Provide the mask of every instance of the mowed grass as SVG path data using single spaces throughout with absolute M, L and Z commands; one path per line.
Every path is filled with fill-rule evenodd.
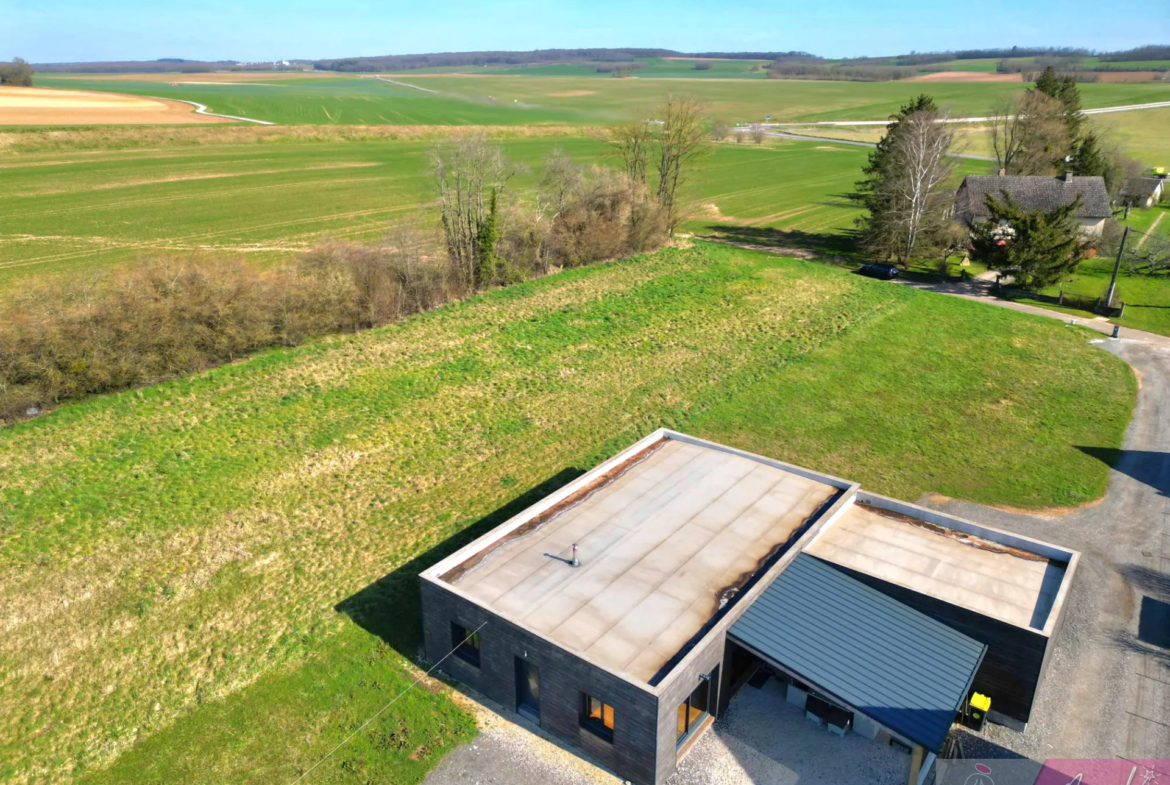
M 1124 316 L 1109 320 L 1115 324 L 1170 336 L 1170 274 L 1163 271 L 1152 275 L 1121 273 L 1118 278 L 1116 298 L 1126 304 Z M 1078 270 L 1063 281 L 1040 292 L 1047 297 L 1044 301 L 1021 297 L 1021 300 L 1046 307 L 1053 307 L 1047 298 L 1056 297 L 1062 290 L 1068 294 L 1097 298 L 1103 297 L 1107 294 L 1115 263 L 1114 259 L 1101 257 L 1083 261 Z M 1133 231 L 1126 246 L 1135 251 L 1141 251 L 1140 243 L 1170 241 L 1170 206 L 1164 203 L 1149 209 L 1134 209 L 1126 222 Z M 1149 238 L 1143 240 L 1142 233 L 1150 234 Z M 1069 308 L 1069 313 L 1082 313 Z
M 429 92 L 359 75 L 275 79 L 267 82 L 258 74 L 254 83 L 200 84 L 215 77 L 175 75 L 174 82 L 57 75 L 37 79 L 39 86 L 96 90 L 192 100 L 208 105 L 213 111 L 284 124 L 365 124 L 518 125 L 544 123 L 603 124 L 645 118 L 670 90 L 691 92 L 705 101 L 715 115 L 729 122 L 759 122 L 770 116 L 774 121 L 883 120 L 917 94 L 925 92 L 957 116 L 986 116 L 1000 95 L 1027 87 L 1022 83 L 931 83 L 895 82 L 873 83 L 800 80 L 730 79 L 678 75 L 686 66 L 678 61 L 664 61 L 673 78 L 638 77 L 619 79 L 578 76 L 543 76 L 528 68 L 507 74 L 459 75 L 396 75 L 389 78 L 434 92 Z M 1084 107 L 1088 108 L 1170 100 L 1170 84 L 1093 84 L 1080 85 Z
M 478 297 L 384 329 L 257 356 L 192 378 L 78 403 L 0 433 L 0 601 L 6 609 L 0 647 L 0 778 L 7 782 L 290 783 L 407 685 L 418 644 L 418 571 L 655 427 L 672 426 L 864 481 L 872 489 L 911 498 L 931 490 L 992 503 L 1034 507 L 1082 503 L 1103 493 L 1108 469 L 1078 447 L 1118 447 L 1134 403 L 1135 381 L 1126 365 L 1059 323 L 862 278 L 834 268 L 720 246 L 702 244 L 565 273 Z M 313 783 L 416 782 L 442 753 L 472 733 L 467 719 L 433 686 L 405 697 L 311 775 Z
M 244 255 L 261 261 L 277 261 L 307 249 L 326 236 L 357 241 L 377 239 L 390 224 L 415 216 L 426 225 L 434 223 L 427 157 L 433 141 L 366 139 L 353 141 L 276 141 L 259 144 L 159 145 L 146 149 L 109 149 L 12 154 L 0 166 L 7 187 L 0 194 L 0 293 L 33 276 L 94 270 L 156 253 Z M 710 224 L 731 223 L 825 234 L 850 227 L 858 209 L 841 196 L 852 188 L 867 154 L 863 149 L 795 142 L 763 146 L 722 144 L 701 162 L 686 189 L 689 231 L 708 231 Z M 563 137 L 503 140 L 508 156 L 529 168 L 512 183 L 518 192 L 529 192 L 542 175 L 542 160 L 557 147 L 584 164 L 614 165 L 603 140 Z

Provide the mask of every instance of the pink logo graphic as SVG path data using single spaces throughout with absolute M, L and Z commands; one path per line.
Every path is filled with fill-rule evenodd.
M 1051 759 L 1046 761 L 1034 785 L 1170 785 L 1170 760 L 1156 759 L 1133 760 L 1117 758 L 1113 759 Z

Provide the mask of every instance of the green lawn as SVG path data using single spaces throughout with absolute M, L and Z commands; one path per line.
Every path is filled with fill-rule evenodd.
M 201 79 L 174 75 L 174 81 L 66 76 L 37 77 L 39 86 L 110 91 L 191 100 L 208 105 L 212 111 L 286 124 L 363 124 L 518 125 L 542 123 L 606 124 L 643 117 L 670 89 L 690 91 L 705 100 L 716 115 L 728 121 L 760 121 L 769 115 L 776 121 L 883 120 L 918 93 L 927 92 L 957 116 L 984 116 L 1002 93 L 1025 89 L 1023 84 L 987 83 L 836 82 L 803 80 L 727 79 L 700 76 L 681 61 L 664 61 L 626 79 L 599 78 L 595 75 L 541 75 L 532 68 L 491 75 L 397 75 L 395 80 L 437 92 L 426 92 L 381 80 L 348 75 L 263 80 L 259 75 L 254 84 L 185 84 Z M 1170 84 L 1085 84 L 1080 86 L 1085 108 L 1170 100 Z M 745 66 L 738 62 L 718 66 L 723 70 Z M 652 78 L 655 72 L 672 80 Z
M 1119 275 L 1117 287 L 1117 299 L 1126 303 L 1126 309 L 1123 316 L 1109 321 L 1124 326 L 1170 336 L 1170 274 L 1162 272 L 1152 275 Z M 1077 272 L 1061 282 L 1041 291 L 1047 298 L 1058 296 L 1060 292 L 1094 298 L 1105 297 L 1112 277 L 1114 259 L 1096 258 L 1082 262 Z M 1164 204 L 1148 210 L 1133 210 L 1127 223 L 1135 230 L 1145 232 L 1153 230 L 1154 235 L 1165 240 L 1170 239 L 1170 206 Z M 1025 297 L 1020 300 L 1047 307 L 1053 307 L 1050 302 Z M 1131 242 L 1137 243 L 1141 238 L 1131 235 Z M 1084 313 L 1065 308 L 1068 313 Z
M 1083 503 L 1104 492 L 1108 468 L 1077 448 L 1119 446 L 1134 403 L 1135 382 L 1127 366 L 1059 323 L 866 279 L 832 267 L 701 244 L 561 274 L 474 298 L 384 329 L 258 355 L 233 365 L 151 388 L 83 401 L 0 433 L 0 596 L 7 611 L 0 664 L 0 780 L 15 782 L 169 783 L 290 782 L 405 686 L 418 645 L 417 572 L 534 499 L 659 426 L 671 426 L 863 481 L 873 490 L 911 499 L 931 490 L 991 503 L 1039 507 Z M 470 734 L 468 722 L 443 694 L 423 691 L 402 700 L 311 776 L 314 783 L 416 782 L 442 752 Z
M 7 186 L 0 193 L 0 291 L 32 276 L 97 269 L 155 252 L 241 254 L 257 260 L 280 260 L 308 248 L 325 236 L 367 241 L 381 236 L 389 223 L 417 213 L 430 222 L 426 155 L 433 141 L 374 139 L 183 145 L 184 134 L 197 141 L 206 130 L 172 131 L 176 139 L 141 148 L 89 149 L 14 154 L 0 164 Z M 683 228 L 704 233 L 730 226 L 783 229 L 821 236 L 850 227 L 858 210 L 841 195 L 851 190 L 866 156 L 864 149 L 800 142 L 762 146 L 721 144 L 701 163 L 685 191 L 692 220 Z M 605 162 L 606 145 L 594 138 L 557 137 L 503 140 L 508 154 L 530 168 L 515 184 L 528 190 L 541 175 L 541 161 L 557 146 L 582 162 Z

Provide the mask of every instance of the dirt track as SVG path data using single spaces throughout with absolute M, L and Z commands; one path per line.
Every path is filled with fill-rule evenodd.
M 924 74 L 905 80 L 909 82 L 953 82 L 957 83 L 974 82 L 1023 82 L 1022 74 L 1005 74 L 989 72 L 959 71 L 944 71 Z
M 177 102 L 136 96 L 84 91 L 15 87 L 2 87 L 0 91 L 0 125 L 113 125 L 198 124 L 227 122 L 220 118 L 196 114 L 191 106 Z

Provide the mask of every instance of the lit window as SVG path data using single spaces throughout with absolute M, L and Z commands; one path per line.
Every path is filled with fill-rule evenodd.
M 713 671 L 701 680 L 699 684 L 691 694 L 678 706 L 678 713 L 677 742 L 682 743 L 698 727 L 709 712 L 710 686 L 711 679 L 716 678 L 717 671 Z
M 452 635 L 452 645 L 455 655 L 477 668 L 480 664 L 480 637 L 478 632 L 474 632 L 470 629 L 458 623 L 452 623 L 451 627 Z
M 581 704 L 580 725 L 584 728 L 605 741 L 612 742 L 614 733 L 614 710 L 611 706 L 596 698 L 585 693 L 581 693 Z

